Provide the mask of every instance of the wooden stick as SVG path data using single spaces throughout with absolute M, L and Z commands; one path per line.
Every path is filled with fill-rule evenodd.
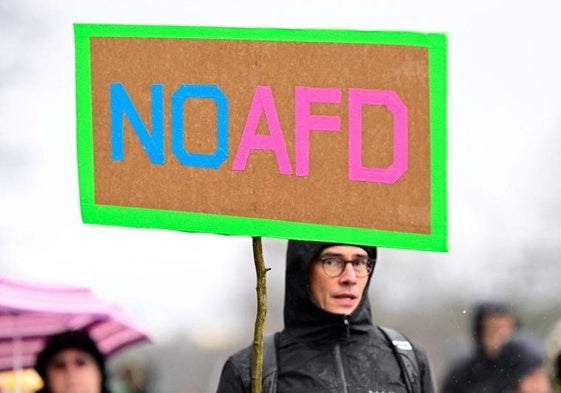
M 262 246 L 261 237 L 253 237 L 253 250 L 257 281 L 256 291 L 257 293 L 257 312 L 254 330 L 253 351 L 252 376 L 252 384 L 251 393 L 262 393 L 263 352 L 263 343 L 264 329 L 267 307 L 266 274 L 269 269 L 265 267 Z

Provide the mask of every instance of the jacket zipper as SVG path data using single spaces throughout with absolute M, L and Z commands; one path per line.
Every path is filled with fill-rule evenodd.
M 337 373 L 338 373 L 340 382 L 344 393 L 348 393 L 348 390 L 346 380 L 341 354 L 340 345 L 335 343 L 334 351 Z M 343 317 L 343 322 L 345 326 L 346 336 L 348 339 L 350 336 L 350 324 L 346 317 Z
M 348 393 L 347 385 L 341 356 L 340 346 L 339 344 L 335 344 L 334 349 L 334 354 L 336 365 L 336 367 L 341 385 L 343 390 L 341 391 L 344 393 Z
M 350 338 L 350 324 L 346 317 L 344 317 L 343 320 L 345 326 L 346 332 L 346 337 L 347 339 Z

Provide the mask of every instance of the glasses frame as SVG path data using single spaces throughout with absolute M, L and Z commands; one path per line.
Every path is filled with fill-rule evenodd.
M 374 269 L 377 261 L 375 258 L 366 257 L 367 265 L 366 263 L 367 271 L 367 275 L 359 275 L 355 268 L 354 263 L 361 259 L 357 259 L 347 260 L 341 257 L 337 256 L 325 256 L 317 259 L 321 263 L 323 272 L 329 277 L 333 278 L 341 276 L 345 270 L 347 264 L 349 263 L 353 264 L 353 269 L 355 274 L 357 278 L 362 278 L 370 276 Z M 341 270 L 338 274 L 334 275 L 329 274 L 326 270 L 325 262 L 329 260 L 335 260 L 343 262 L 343 265 Z

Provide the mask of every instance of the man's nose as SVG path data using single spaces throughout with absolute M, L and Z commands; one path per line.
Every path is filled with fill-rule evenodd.
M 347 284 L 353 284 L 357 282 L 357 279 L 355 271 L 352 265 L 352 263 L 346 263 L 343 271 L 340 276 L 341 282 Z

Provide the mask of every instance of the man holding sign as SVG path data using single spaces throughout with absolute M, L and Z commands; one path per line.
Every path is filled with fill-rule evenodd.
M 329 243 L 289 242 L 286 279 L 285 329 L 264 345 L 264 384 L 268 392 L 321 392 L 334 391 L 374 393 L 433 392 L 427 357 L 398 332 L 373 326 L 366 294 L 376 259 L 376 247 L 348 246 L 358 239 L 366 244 L 420 250 L 447 251 L 446 170 L 446 35 L 434 33 L 166 26 L 75 25 L 75 29 L 79 175 L 82 218 L 86 223 L 277 238 L 311 238 Z M 251 379 L 251 347 L 231 357 L 224 366 L 218 393 L 250 391 Z M 326 184 L 334 185 L 327 192 L 317 193 Z
M 367 292 L 375 265 L 377 253 L 376 247 L 300 241 L 289 241 L 287 253 L 286 281 L 284 310 L 285 328 L 274 336 L 273 356 L 266 355 L 272 349 L 265 346 L 263 381 L 263 392 L 341 392 L 430 393 L 434 391 L 428 360 L 424 351 L 411 343 L 397 332 L 373 325 Z M 250 346 L 231 356 L 224 365 L 217 393 L 251 392 L 252 347 Z M 276 359 L 276 367 L 271 367 L 268 359 Z

